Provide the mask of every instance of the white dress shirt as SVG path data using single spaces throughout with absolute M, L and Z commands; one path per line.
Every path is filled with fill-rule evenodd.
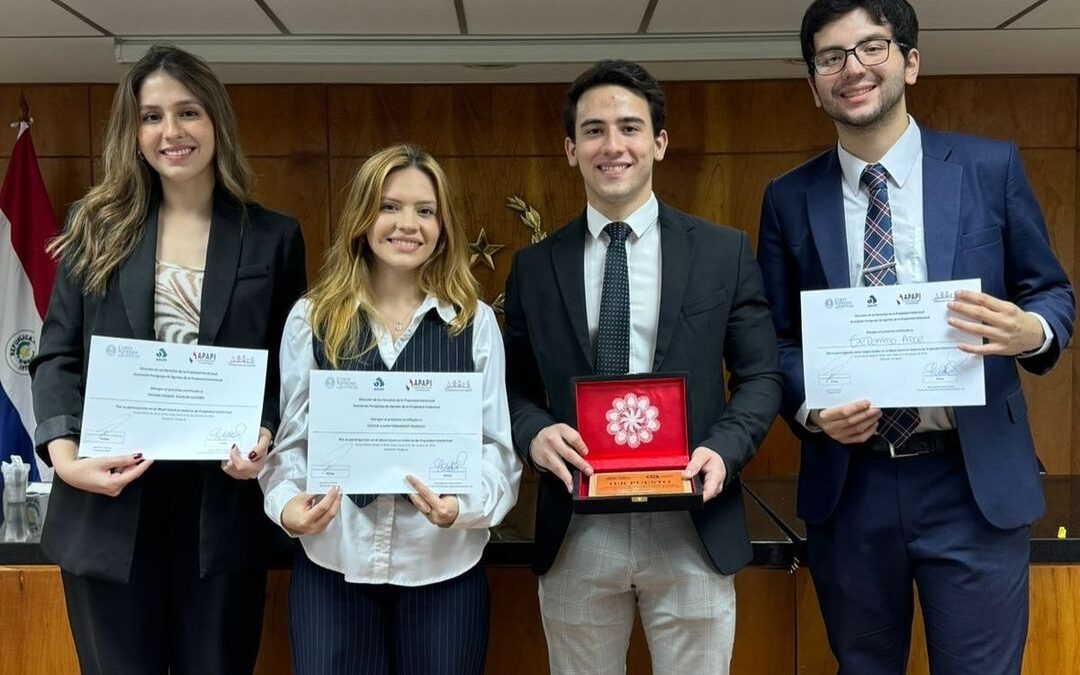
M 925 243 L 923 188 L 923 151 L 920 129 L 909 115 L 907 129 L 879 161 L 887 173 L 888 200 L 890 208 L 898 284 L 924 283 L 929 281 Z M 861 175 L 868 163 L 850 153 L 838 143 L 837 147 L 841 169 L 846 241 L 850 286 L 857 287 L 865 285 L 863 276 L 865 223 L 870 196 L 868 188 L 861 183 Z M 921 420 L 916 432 L 954 429 L 955 423 L 952 407 L 922 407 L 918 409 Z M 1043 325 L 1045 338 L 1042 348 L 1025 356 L 1038 354 L 1049 348 L 1052 335 L 1048 325 L 1038 314 L 1032 313 Z M 819 432 L 819 428 L 807 421 L 809 411 L 804 404 L 797 413 L 797 419 L 809 429 Z
M 655 350 L 659 315 L 661 270 L 660 239 L 658 218 L 659 206 L 655 195 L 650 195 L 650 199 L 624 220 L 632 231 L 626 240 L 630 303 L 630 346 L 629 373 L 651 372 Z M 589 235 L 586 239 L 584 253 L 584 276 L 586 309 L 590 342 L 595 350 L 598 330 L 600 306 L 609 236 L 603 230 L 611 221 L 590 204 L 587 208 L 586 216 Z
M 453 525 L 444 529 L 433 524 L 406 498 L 399 495 L 380 495 L 363 510 L 343 494 L 340 511 L 322 534 L 299 536 L 307 556 L 318 565 L 342 573 L 347 581 L 357 583 L 386 583 L 408 587 L 429 584 L 456 577 L 477 563 L 489 538 L 488 528 L 498 524 L 516 502 L 522 466 L 512 447 L 509 413 L 505 388 L 505 358 L 499 329 L 492 308 L 480 302 L 473 320 L 473 358 L 476 370 L 483 374 L 482 451 L 481 489 L 478 493 L 459 495 L 459 513 Z M 314 357 L 307 298 L 297 301 L 287 318 L 280 350 L 281 392 L 281 422 L 276 439 L 276 447 L 259 476 L 266 514 L 279 526 L 282 509 L 291 498 L 306 490 L 309 371 L 318 368 Z M 392 366 L 427 312 L 434 307 L 443 321 L 448 323 L 457 315 L 454 308 L 429 295 L 416 309 L 409 327 L 396 342 L 380 326 L 372 326 L 378 340 L 378 352 L 388 369 Z

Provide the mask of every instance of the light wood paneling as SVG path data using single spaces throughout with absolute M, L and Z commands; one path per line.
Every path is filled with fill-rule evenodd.
M 19 105 L 20 93 L 25 95 L 34 122 L 32 128 L 33 139 L 36 152 L 39 157 L 63 157 L 86 156 L 89 151 L 88 108 L 88 94 L 86 85 L 1 85 L 0 90 L 0 156 L 9 156 L 16 137 L 15 131 L 7 125 L 19 120 Z
M 24 675 L 49 675 L 77 672 L 77 660 L 67 621 L 62 587 L 58 568 L 50 566 L 28 566 L 24 567 L 0 567 L 0 660 L 4 664 L 1 672 Z
M 0 567 L 0 626 L 0 653 L 3 657 L 3 672 L 37 675 L 77 672 L 76 660 L 65 609 L 59 571 L 53 566 L 33 567 Z M 736 575 L 737 611 L 735 648 L 732 671 L 746 675 L 789 675 L 795 656 L 795 615 L 792 603 L 794 578 L 783 571 L 747 569 Z M 486 672 L 492 675 L 530 675 L 547 673 L 547 650 L 538 606 L 536 577 L 525 567 L 490 567 L 487 572 L 492 598 L 492 622 Z M 273 570 L 269 575 L 261 645 L 255 673 L 259 675 L 283 675 L 290 672 L 287 607 L 289 572 Z M 652 672 L 646 643 L 639 622 L 634 629 L 628 654 L 628 675 L 647 675 Z
M 956 77 L 922 78 L 908 93 L 909 108 L 917 121 L 924 126 L 944 131 L 957 131 L 1009 140 L 1023 147 L 1076 148 L 1077 128 L 1077 77 L 1025 77 Z

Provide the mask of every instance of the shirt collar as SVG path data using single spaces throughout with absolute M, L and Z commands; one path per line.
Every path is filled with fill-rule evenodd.
M 888 175 L 897 186 L 903 187 L 915 166 L 922 150 L 921 133 L 913 118 L 909 114 L 907 128 L 901 136 L 878 162 L 884 167 Z M 856 192 L 860 191 L 860 177 L 868 163 L 851 154 L 838 143 L 838 154 L 844 180 L 852 191 Z
M 424 315 L 433 308 L 435 308 L 440 318 L 444 323 L 448 324 L 457 316 L 457 311 L 453 305 L 443 301 L 434 296 L 429 294 L 424 300 L 414 313 L 414 317 L 417 315 Z
M 654 193 L 650 193 L 649 199 L 624 220 L 634 234 L 635 238 L 639 239 L 649 231 L 658 222 L 659 206 Z M 612 221 L 598 211 L 593 205 L 589 204 L 586 211 L 588 230 L 594 239 L 598 239 L 605 227 Z

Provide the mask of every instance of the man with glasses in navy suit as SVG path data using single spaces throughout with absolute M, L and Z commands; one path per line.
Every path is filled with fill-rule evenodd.
M 802 443 L 797 512 L 807 523 L 809 564 L 832 648 L 844 675 L 904 674 L 910 643 L 914 582 L 922 606 L 932 674 L 1019 674 L 1027 631 L 1029 525 L 1045 509 L 1017 366 L 1039 375 L 1050 371 L 1073 335 L 1074 292 L 1050 245 L 1044 222 L 1014 144 L 920 128 L 907 113 L 905 91 L 919 76 L 918 25 L 914 10 L 905 0 L 816 0 L 804 14 L 801 36 L 813 100 L 836 123 L 838 146 L 769 183 L 763 201 L 758 255 L 778 337 L 785 380 L 783 414 Z M 803 386 L 800 290 L 929 282 L 980 277 L 983 292 L 959 291 L 949 305 L 951 325 L 971 335 L 961 351 L 984 356 L 986 403 L 980 407 L 879 409 L 868 399 L 822 410 L 807 410 Z

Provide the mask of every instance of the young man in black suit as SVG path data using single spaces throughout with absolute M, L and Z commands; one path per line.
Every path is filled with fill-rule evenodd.
M 652 191 L 652 168 L 666 153 L 665 98 L 656 80 L 638 64 L 605 60 L 582 74 L 569 89 L 565 110 L 567 159 L 581 172 L 588 201 L 586 212 L 545 240 L 516 254 L 507 284 L 505 337 L 509 396 L 515 446 L 530 465 L 541 473 L 537 508 L 535 573 L 540 574 L 540 601 L 553 673 L 623 673 L 635 606 L 640 610 L 656 673 L 727 673 L 734 636 L 734 573 L 752 558 L 738 476 L 766 433 L 779 407 L 781 382 L 774 337 L 759 273 L 746 234 L 697 219 L 658 202 Z M 571 516 L 571 469 L 591 474 L 587 449 L 576 429 L 571 381 L 575 376 L 639 372 L 688 372 L 691 456 L 684 476 L 701 475 L 705 505 L 702 510 Z M 725 396 L 722 369 L 730 371 L 729 395 Z

